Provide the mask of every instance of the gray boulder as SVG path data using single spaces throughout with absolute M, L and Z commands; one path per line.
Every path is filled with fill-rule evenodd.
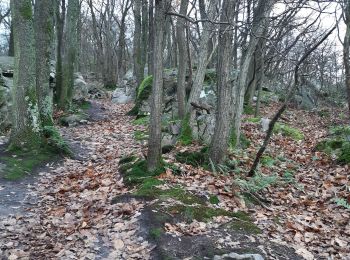
M 80 72 L 76 72 L 75 74 L 74 72 L 74 81 L 73 100 L 76 101 L 83 101 L 87 99 L 89 94 L 88 91 L 89 91 L 88 86 L 81 73 Z
M 131 100 L 132 102 L 132 97 L 126 94 L 125 89 L 119 88 L 117 88 L 112 94 L 112 102 L 118 104 L 125 104 L 130 102 Z

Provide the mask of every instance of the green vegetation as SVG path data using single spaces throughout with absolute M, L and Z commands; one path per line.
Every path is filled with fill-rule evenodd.
M 151 237 L 151 238 L 155 239 L 159 239 L 162 233 L 164 233 L 163 229 L 161 228 L 152 228 L 149 233 L 149 234 Z
M 180 152 L 176 154 L 176 160 L 182 163 L 188 164 L 196 167 L 201 166 L 205 168 L 209 168 L 210 162 L 209 163 L 208 151 L 208 147 L 204 147 L 199 151 L 190 151 Z
M 246 120 L 247 122 L 256 123 L 260 123 L 261 122 L 261 118 L 260 117 L 254 118 L 256 117 L 252 118 L 247 118 Z
M 276 160 L 271 157 L 267 155 L 263 155 L 265 156 L 262 156 L 261 161 L 260 159 L 261 164 L 269 167 L 275 166 L 274 165 L 276 161 Z
M 32 5 L 28 2 L 24 2 L 24 3 L 21 8 L 20 11 L 21 15 L 25 20 L 29 20 L 32 19 L 33 15 L 32 9 Z
M 274 133 L 279 133 L 285 136 L 291 137 L 293 140 L 297 140 L 297 141 L 305 139 L 304 138 L 304 134 L 298 129 L 292 127 L 285 124 L 280 123 L 276 123 L 273 130 Z
M 210 84 L 217 81 L 217 74 L 215 69 L 207 69 L 205 74 L 204 83 L 206 84 Z
M 148 116 L 142 116 L 138 118 L 133 121 L 133 124 L 136 125 L 143 125 L 145 126 L 149 124 L 150 117 Z
M 326 153 L 330 155 L 334 154 L 337 158 L 337 161 L 342 164 L 346 164 L 350 163 L 350 127 L 348 126 L 336 126 L 338 127 L 333 127 L 330 129 L 330 133 L 331 137 L 324 140 L 317 144 L 316 149 L 316 150 L 325 152 Z
M 134 136 L 136 140 L 140 141 L 147 140 L 148 138 L 148 133 L 140 130 L 136 130 L 134 133 Z
M 1 161 L 5 163 L 6 166 L 5 169 L 6 174 L 3 177 L 9 180 L 17 180 L 32 172 L 35 168 L 53 159 L 53 158 L 57 158 L 57 153 L 49 147 L 45 148 L 47 149 L 24 151 L 19 150 L 11 152 L 4 156 L 2 156 Z
M 182 121 L 181 132 L 179 137 L 180 143 L 184 145 L 188 145 L 192 143 L 193 139 L 193 135 L 192 130 L 190 124 L 190 115 L 188 114 Z
M 209 197 L 209 201 L 210 203 L 215 205 L 219 204 L 220 201 L 219 200 L 217 196 L 212 195 L 212 196 Z
M 234 131 L 231 131 L 231 134 L 229 142 L 229 147 L 231 150 L 235 150 L 233 149 L 237 148 L 237 140 L 236 135 Z M 239 144 L 241 148 L 245 149 L 249 147 L 250 146 L 250 142 L 243 133 L 240 133 L 240 144 Z
M 142 103 L 142 101 L 147 100 L 149 96 L 150 96 L 152 91 L 153 77 L 151 74 L 150 76 L 149 76 L 145 78 L 137 89 L 137 93 L 135 102 L 135 106 L 127 113 L 128 115 L 135 116 L 139 114 L 139 110 Z
M 72 155 L 72 151 L 70 149 L 68 145 L 62 137 L 60 133 L 58 131 L 54 126 L 45 126 L 43 129 L 43 133 L 47 143 L 49 146 L 58 152 L 67 155 Z
M 244 106 L 243 110 L 244 114 L 249 115 L 254 115 L 255 111 L 254 107 L 250 105 L 244 105 Z
M 272 185 L 276 184 L 278 180 L 278 176 L 275 174 L 266 176 L 258 173 L 253 177 L 248 179 L 237 179 L 233 182 L 237 185 L 243 190 L 247 191 L 251 193 L 255 193 L 260 191 Z
M 337 198 L 339 197 L 333 199 L 333 200 L 337 205 L 345 208 L 349 210 L 350 210 L 350 204 L 343 198 Z

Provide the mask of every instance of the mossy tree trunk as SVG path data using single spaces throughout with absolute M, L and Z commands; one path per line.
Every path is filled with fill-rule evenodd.
M 153 59 L 154 62 L 153 67 L 153 80 L 151 100 L 150 130 L 148 149 L 147 165 L 149 171 L 155 170 L 159 165 L 161 161 L 161 122 L 162 104 L 163 82 L 163 50 L 164 28 L 165 20 L 166 0 L 155 0 L 155 26 L 154 30 L 155 34 L 154 40 L 155 38 L 153 53 L 154 54 Z
M 39 146 L 42 127 L 40 122 L 37 95 L 36 96 L 35 57 L 35 49 L 34 30 L 32 4 L 30 0 L 11 0 L 11 6 L 13 25 L 15 58 L 14 73 L 13 100 L 13 125 L 10 140 L 10 147 L 15 148 L 13 147 L 19 148 L 30 147 L 34 144 Z
M 186 88 L 185 83 L 186 76 L 187 60 L 186 38 L 185 31 L 185 20 L 182 18 L 178 18 L 176 26 L 177 40 L 178 51 L 179 55 L 178 72 L 177 87 L 178 109 L 179 118 L 183 119 L 185 115 Z M 186 15 L 189 2 L 188 0 L 182 0 L 180 7 L 180 15 Z
M 62 68 L 63 82 L 60 95 L 59 106 L 62 109 L 67 109 L 70 107 L 73 94 L 74 80 L 74 70 L 76 61 L 77 41 L 78 20 L 80 16 L 80 7 L 79 0 L 69 0 L 67 10 L 67 18 L 66 31 L 67 35 L 65 44 L 65 48 Z
M 218 80 L 217 84 L 218 88 L 218 96 L 215 128 L 213 137 L 212 138 L 209 150 L 209 158 L 215 163 L 221 163 L 225 156 L 227 151 L 230 134 L 232 114 L 232 87 L 230 71 L 230 67 L 233 56 L 233 49 L 232 45 L 233 37 L 233 31 L 232 26 L 228 23 L 234 14 L 235 1 L 228 0 L 224 0 L 220 17 L 220 21 L 218 51 L 218 61 L 217 70 Z
M 53 125 L 52 112 L 53 106 L 52 91 L 50 87 L 50 61 L 52 50 L 52 45 L 54 37 L 54 0 L 43 1 L 37 0 L 35 3 L 35 10 L 34 25 L 35 33 L 36 55 L 36 89 L 38 100 L 38 104 L 41 122 L 44 126 Z

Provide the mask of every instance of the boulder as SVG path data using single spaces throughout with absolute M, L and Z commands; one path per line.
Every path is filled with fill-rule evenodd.
M 83 101 L 87 99 L 88 98 L 88 94 L 89 88 L 88 90 L 88 85 L 80 72 L 76 72 L 75 74 L 74 72 L 74 84 L 73 97 L 73 101 Z
M 81 124 L 85 124 L 87 123 L 88 115 L 84 114 L 74 114 L 66 116 L 60 118 L 59 122 L 61 125 L 69 127 L 74 126 Z
M 14 57 L 4 56 L 0 56 L 0 69 L 3 71 L 1 72 L 12 71 L 14 70 Z
M 125 104 L 130 102 L 131 100 L 132 102 L 132 97 L 128 95 L 127 94 L 123 88 L 117 88 L 112 94 L 112 102 L 118 104 Z

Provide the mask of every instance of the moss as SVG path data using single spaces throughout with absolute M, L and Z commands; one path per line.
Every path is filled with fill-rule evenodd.
M 151 94 L 152 91 L 153 77 L 152 75 L 145 78 L 137 89 L 137 93 L 134 107 L 126 114 L 132 116 L 137 116 L 139 113 L 140 108 L 143 101 L 147 100 Z
M 210 162 L 209 163 L 208 148 L 206 147 L 199 151 L 189 151 L 181 152 L 177 153 L 175 157 L 177 161 L 197 167 L 200 166 L 206 168 L 208 167 Z
M 134 133 L 134 136 L 136 140 L 140 141 L 147 140 L 148 138 L 148 134 L 146 132 L 138 130 L 137 129 Z
M 28 20 L 32 19 L 33 15 L 31 2 L 27 1 L 25 1 L 23 5 L 22 5 L 20 9 L 20 13 L 23 19 Z
M 248 148 L 250 146 L 250 142 L 243 133 L 240 133 L 240 147 L 244 149 Z M 237 145 L 237 140 L 235 132 L 232 129 L 230 137 L 229 144 L 230 149 L 235 149 Z
M 260 234 L 263 232 L 251 221 L 243 221 L 235 220 L 231 222 L 229 226 L 230 228 L 236 231 L 241 231 L 245 233 L 256 234 Z
M 142 116 L 138 118 L 133 121 L 133 124 L 136 125 L 142 125 L 146 126 L 150 124 L 149 123 L 150 117 L 148 116 Z
M 269 167 L 275 166 L 274 165 L 276 161 L 276 160 L 269 156 L 265 155 L 266 156 L 262 156 L 261 161 L 260 159 L 261 164 Z
M 57 157 L 57 153 L 56 153 L 49 147 L 44 147 L 46 148 L 32 150 L 28 151 L 23 151 L 19 150 L 11 152 L 4 156 L 2 156 L 1 161 L 5 163 L 6 167 L 5 170 L 6 174 L 3 177 L 9 180 L 16 180 L 21 178 L 33 172 L 33 170 L 39 166 L 44 164 L 53 159 Z
M 183 189 L 179 187 L 172 188 L 163 190 L 156 187 L 158 185 L 160 185 L 164 183 L 164 182 L 154 178 L 150 179 L 148 179 L 141 184 L 138 189 L 134 194 L 138 196 L 154 198 L 160 199 L 162 201 L 166 200 L 170 198 L 177 200 L 183 203 L 191 205 L 194 204 L 202 204 L 206 202 L 202 199 L 196 196 L 191 194 Z
M 250 221 L 250 219 L 248 215 L 242 212 L 233 212 L 227 211 L 223 209 L 218 208 L 214 208 L 203 205 L 196 206 L 192 206 L 180 204 L 176 204 L 178 205 L 174 205 L 167 208 L 167 211 L 171 214 L 177 215 L 184 219 L 184 220 L 188 222 L 193 222 L 191 221 L 196 220 L 201 222 L 205 221 L 210 221 L 213 217 L 220 216 L 226 216 L 241 219 L 244 221 Z
M 255 111 L 255 109 L 250 105 L 244 105 L 244 106 L 243 110 L 244 114 L 249 115 L 254 115 Z
M 133 162 L 138 158 L 134 155 L 128 155 L 123 157 L 122 157 L 119 162 L 119 164 L 125 164 Z
M 261 118 L 259 117 L 254 118 L 256 117 L 252 118 L 247 118 L 246 120 L 247 122 L 256 123 L 260 123 L 261 122 Z
M 190 115 L 188 114 L 182 121 L 181 132 L 179 137 L 179 141 L 184 145 L 189 145 L 192 143 L 193 139 L 193 135 L 192 130 L 190 124 Z
M 164 233 L 162 228 L 153 228 L 151 229 L 150 229 L 149 233 L 150 237 L 156 240 L 160 238 L 163 233 Z
M 350 164 L 350 142 L 344 142 L 340 150 L 340 153 L 338 158 L 338 162 L 346 164 Z
M 125 184 L 130 185 L 128 186 L 133 186 L 137 184 L 141 184 L 146 181 L 146 180 L 151 179 L 165 172 L 165 169 L 163 165 L 161 165 L 153 171 L 148 171 L 147 168 L 147 162 L 144 160 L 137 160 L 134 162 L 123 164 L 119 167 L 119 172 L 123 175 Z
M 206 70 L 204 79 L 204 83 L 209 84 L 210 84 L 217 81 L 217 75 L 216 70 L 213 70 L 210 69 Z
M 283 135 L 283 136 L 287 136 L 292 138 L 293 139 L 298 141 L 299 140 L 303 140 L 304 138 L 304 134 L 299 130 L 295 128 L 289 126 L 285 124 L 280 123 L 276 123 L 273 130 L 274 133 L 279 133 Z
M 60 153 L 67 155 L 72 155 L 73 153 L 66 142 L 65 141 L 62 137 L 60 133 L 58 131 L 54 126 L 46 126 L 43 128 L 43 132 L 44 136 L 47 140 L 47 144 L 55 150 Z
M 214 205 L 219 204 L 220 201 L 219 200 L 217 196 L 212 195 L 211 197 L 210 195 L 209 202 L 212 204 L 216 204 Z
M 165 145 L 167 146 L 163 146 L 162 149 L 162 154 L 165 154 L 170 152 L 176 147 L 173 145 Z
M 152 89 L 153 80 L 153 76 L 151 75 L 147 77 L 141 82 L 141 83 L 137 90 L 137 100 L 142 101 L 146 100 L 150 96 Z

